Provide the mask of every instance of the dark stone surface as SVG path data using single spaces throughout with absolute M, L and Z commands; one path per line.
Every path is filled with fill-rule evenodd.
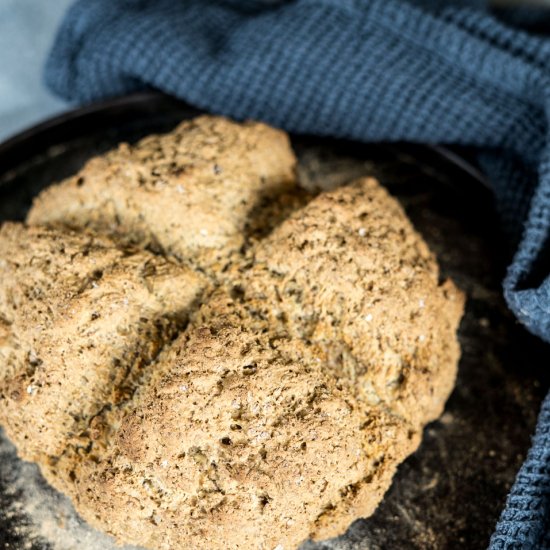
M 400 467 L 391 488 L 375 514 L 369 519 L 356 521 L 344 536 L 323 543 L 304 543 L 303 549 L 471 549 L 485 548 L 516 473 L 527 452 L 541 401 L 550 383 L 548 367 L 550 348 L 529 334 L 515 321 L 503 302 L 500 285 L 508 256 L 486 188 L 474 177 L 430 148 L 407 145 L 364 145 L 296 138 L 303 176 L 307 181 L 319 177 L 333 185 L 356 175 L 374 174 L 400 199 L 412 221 L 438 256 L 444 277 L 450 276 L 467 294 L 466 313 L 459 331 L 462 353 L 457 384 L 442 418 L 427 427 L 421 448 Z M 33 195 L 42 187 L 74 172 L 87 158 L 123 140 L 134 140 L 153 131 L 165 131 L 190 112 L 187 108 L 171 100 L 151 95 L 57 123 L 0 149 L 0 219 L 22 219 Z M 18 494 L 8 491 L 10 469 L 4 464 L 0 471 L 0 548 L 48 548 L 47 544 L 25 546 L 20 527 L 29 521 L 24 512 L 15 513 Z M 6 454 L 1 460 L 16 460 Z

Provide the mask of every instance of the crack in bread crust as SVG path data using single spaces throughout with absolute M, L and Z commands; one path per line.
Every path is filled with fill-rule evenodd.
M 222 548 L 293 547 L 308 537 L 324 538 L 342 533 L 353 519 L 370 515 L 388 488 L 398 464 L 418 447 L 423 426 L 439 415 L 453 385 L 459 352 L 455 334 L 464 298 L 449 280 L 440 286 L 437 262 L 398 204 L 373 179 L 363 179 L 315 197 L 294 187 L 294 158 L 285 134 L 258 123 L 239 125 L 218 117 L 202 117 L 179 126 L 172 134 L 147 138 L 135 146 L 124 146 L 89 162 L 79 174 L 41 193 L 29 215 L 30 228 L 7 223 L 0 232 L 0 271 L 6 275 L 0 287 L 0 417 L 23 456 L 39 463 L 48 481 L 71 497 L 79 513 L 93 525 L 114 535 L 119 541 L 154 548 Z

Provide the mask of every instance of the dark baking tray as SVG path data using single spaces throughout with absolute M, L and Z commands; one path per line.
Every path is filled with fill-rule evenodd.
M 399 198 L 419 231 L 438 255 L 443 276 L 451 276 L 468 295 L 466 313 L 459 331 L 462 353 L 457 384 L 442 418 L 427 427 L 421 448 L 401 466 L 388 493 L 372 518 L 356 521 L 343 537 L 322 543 L 304 543 L 307 549 L 419 549 L 486 548 L 510 487 L 529 446 L 540 403 L 550 383 L 547 368 L 550 347 L 528 334 L 508 312 L 501 296 L 501 282 L 510 253 L 503 246 L 486 181 L 462 155 L 446 149 L 407 144 L 365 144 L 297 136 L 292 137 L 301 161 L 301 172 L 308 177 L 321 177 L 338 181 L 364 173 L 375 175 Z M 123 141 L 132 142 L 149 133 L 169 130 L 181 120 L 198 112 L 180 101 L 153 92 L 129 96 L 75 110 L 30 129 L 0 145 L 0 219 L 22 219 L 34 195 L 43 187 L 76 171 L 87 159 Z M 45 538 L 26 539 L 23 527 L 33 521 L 17 502 L 21 492 L 13 491 L 13 480 L 21 473 L 12 450 L 0 456 L 0 548 L 44 549 L 52 547 Z M 67 540 L 66 549 L 75 546 Z

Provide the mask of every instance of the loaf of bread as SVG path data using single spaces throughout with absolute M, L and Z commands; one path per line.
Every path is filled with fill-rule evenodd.
M 456 331 L 463 309 L 463 296 L 450 281 L 440 282 L 437 262 L 396 201 L 373 179 L 365 178 L 313 197 L 294 188 L 294 157 L 284 134 L 260 124 L 241 125 L 216 117 L 201 117 L 162 137 L 152 137 L 89 162 L 78 175 L 46 190 L 36 201 L 25 226 L 8 222 L 0 231 L 0 421 L 24 458 L 38 463 L 49 483 L 70 497 L 82 518 L 120 541 L 154 549 L 292 549 L 308 538 L 322 539 L 341 534 L 355 518 L 369 516 L 383 497 L 400 462 L 418 447 L 424 425 L 440 415 L 454 382 L 459 354 Z

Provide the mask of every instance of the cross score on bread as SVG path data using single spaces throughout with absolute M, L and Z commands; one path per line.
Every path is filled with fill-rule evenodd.
M 259 123 L 238 124 L 219 117 L 206 116 L 182 123 L 173 132 L 119 148 L 90 161 L 77 175 L 47 189 L 36 199 L 26 224 L 6 223 L 0 230 L 0 420 L 23 458 L 37 463 L 49 483 L 69 496 L 84 520 L 120 541 L 150 548 L 293 548 L 307 538 L 322 539 L 341 534 L 355 518 L 371 515 L 389 485 L 398 464 L 418 447 L 424 425 L 439 416 L 454 383 L 459 350 L 455 332 L 463 310 L 463 297 L 450 280 L 440 283 L 436 260 L 394 199 L 373 178 L 360 179 L 338 189 L 313 196 L 297 188 L 294 156 L 286 134 Z

